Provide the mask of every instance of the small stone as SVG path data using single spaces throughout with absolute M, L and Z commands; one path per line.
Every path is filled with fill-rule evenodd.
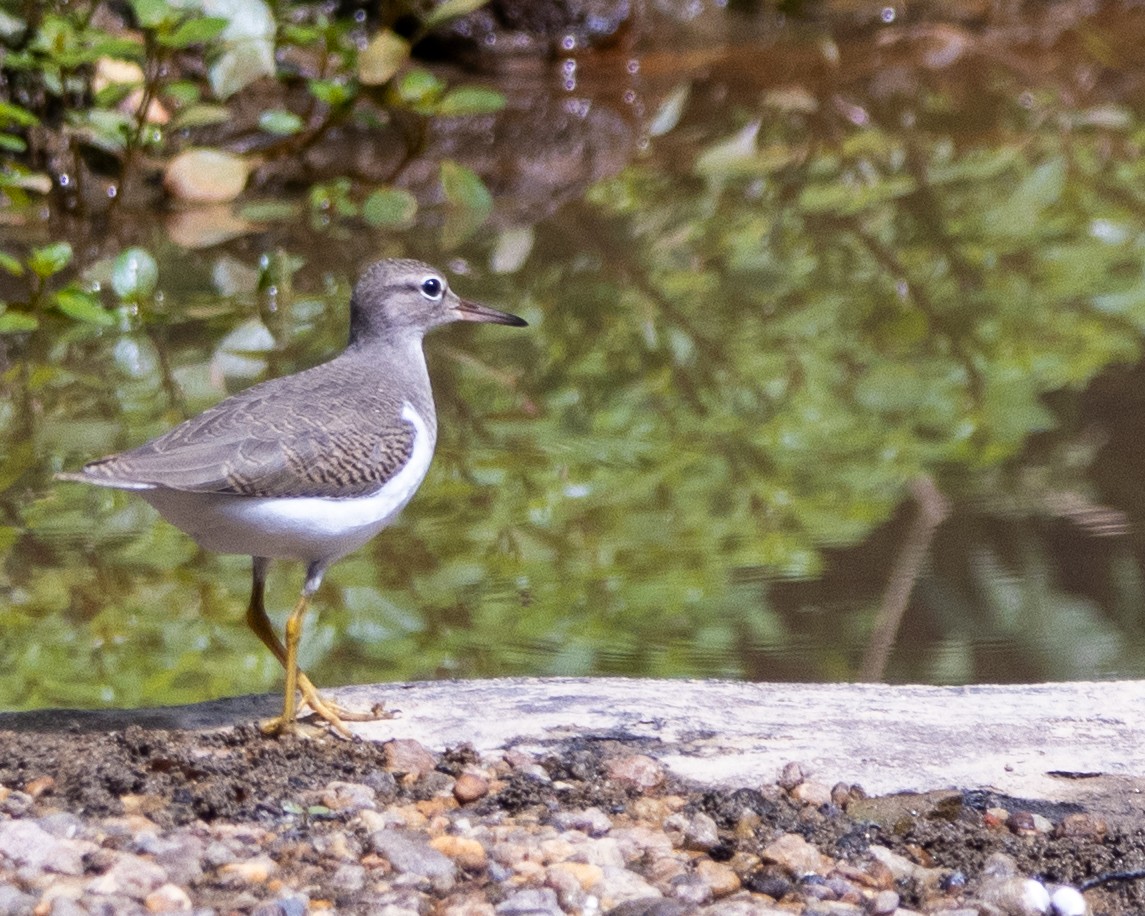
M 587 892 L 596 888 L 601 882 L 603 878 L 603 871 L 600 866 L 584 862 L 564 861 L 549 866 L 548 872 L 558 871 L 569 875 L 574 878 L 582 889 Z
M 1007 821 L 1008 828 L 1018 836 L 1034 836 L 1040 834 L 1049 834 L 1053 828 L 1052 824 L 1046 817 L 1027 811 L 1017 811 L 1011 813 Z
M 883 890 L 878 893 L 871 900 L 869 904 L 869 912 L 874 916 L 886 916 L 886 914 L 894 914 L 898 907 L 900 900 L 899 895 L 893 891 L 889 890 Z
M 597 892 L 601 900 L 602 909 L 606 912 L 626 901 L 636 900 L 644 898 L 658 898 L 663 896 L 660 891 L 636 873 L 620 867 L 610 866 L 602 869 L 602 880 Z
M 713 861 L 705 858 L 698 861 L 696 865 L 696 874 L 711 890 L 713 897 L 717 899 L 731 895 L 741 888 L 741 880 L 732 868 L 725 864 Z
M 424 877 L 439 891 L 448 891 L 455 882 L 457 867 L 453 861 L 429 845 L 424 836 L 397 830 L 382 830 L 371 835 L 370 841 L 375 851 L 384 857 L 398 874 L 409 874 Z
M 356 863 L 341 863 L 329 878 L 329 889 L 336 894 L 349 896 L 358 892 L 366 885 L 366 870 L 363 866 Z
M 802 767 L 797 762 L 788 762 L 783 767 L 777 779 L 777 783 L 780 787 L 789 792 L 806 779 Z
M 584 912 L 587 896 L 585 891 L 575 877 L 567 871 L 556 866 L 551 866 L 545 871 L 544 885 L 550 888 L 557 894 L 558 902 L 564 912 Z
M 791 797 L 802 804 L 814 807 L 819 807 L 832 803 L 832 790 L 825 784 L 810 780 L 806 780 L 794 787 L 790 792 Z
M 266 856 L 259 856 L 254 858 L 223 865 L 219 870 L 223 875 L 231 877 L 242 883 L 249 884 L 265 884 L 277 868 L 275 862 Z
M 18 866 L 24 866 L 35 871 L 45 871 L 68 875 L 80 875 L 84 873 L 83 855 L 96 849 L 95 845 L 85 841 L 59 838 L 50 834 L 33 821 L 25 820 L 2 820 L 0 824 L 0 855 Z M 21 793 L 13 792 L 9 799 Z
M 87 889 L 90 893 L 104 895 L 123 895 L 138 900 L 142 900 L 159 887 L 168 881 L 168 875 L 163 868 L 151 860 L 131 854 L 122 854 L 106 872 L 88 883 Z
M 499 916 L 563 916 L 556 893 L 553 889 L 546 887 L 541 888 L 528 888 L 516 891 L 495 907 L 495 913 Z
M 681 814 L 674 815 L 664 822 L 667 829 L 670 823 L 678 823 L 682 828 L 681 844 L 683 848 L 696 851 L 707 852 L 719 845 L 720 841 L 717 825 L 714 819 L 701 811 L 689 816 Z
M 1007 916 L 1044 916 L 1050 908 L 1050 896 L 1044 885 L 1033 879 L 1019 877 L 997 878 L 984 883 L 977 894 L 977 900 L 1000 911 Z
M 983 815 L 983 822 L 985 826 L 995 828 L 1004 826 L 1009 822 L 1010 813 L 1007 809 L 999 807 L 991 807 L 986 809 Z
M 358 783 L 339 781 L 333 781 L 326 786 L 321 795 L 322 804 L 334 811 L 353 813 L 366 809 L 377 809 L 377 799 L 376 792 L 371 787 Z
M 557 812 L 553 818 L 554 825 L 563 830 L 578 830 L 591 837 L 600 837 L 608 833 L 612 827 L 612 821 L 599 807 L 590 807 L 585 809 L 577 809 Z
M 842 782 L 838 782 L 831 789 L 831 802 L 840 808 L 845 810 L 851 799 L 851 786 Z
M 714 898 L 711 887 L 695 874 L 683 874 L 674 879 L 670 884 L 669 891 L 673 899 L 695 908 L 703 906 L 711 902 Z
M 151 913 L 187 912 L 192 909 L 192 901 L 184 889 L 172 883 L 167 883 L 160 886 L 145 897 L 144 904 Z
M 604 763 L 609 778 L 621 784 L 643 791 L 659 786 L 665 780 L 665 772 L 660 763 L 647 755 L 639 754 L 632 754 L 610 759 Z
M 450 858 L 466 871 L 479 871 L 486 866 L 488 859 L 486 851 L 480 842 L 470 838 L 451 835 L 443 835 L 430 840 L 429 846 Z
M 824 874 L 830 869 L 831 863 L 829 859 L 821 854 L 817 849 L 797 834 L 788 833 L 781 836 L 762 850 L 762 858 L 780 865 L 790 874 L 797 877 L 809 874 Z
M 309 901 L 304 896 L 292 895 L 275 900 L 261 903 L 251 912 L 251 916 L 305 916 L 309 909 Z
M 1108 831 L 1107 822 L 1101 817 L 1085 813 L 1073 813 L 1065 816 L 1055 829 L 1054 834 L 1058 837 L 1072 837 L 1102 839 Z
M 12 884 L 0 883 L 0 916 L 24 916 L 24 914 L 31 913 L 36 904 L 36 897 L 21 890 Z
M 415 781 L 435 769 L 437 762 L 433 754 L 419 742 L 413 739 L 393 739 L 384 745 L 385 766 L 388 771 L 404 775 Z
M 33 779 L 29 781 L 24 785 L 23 790 L 34 799 L 52 790 L 55 785 L 55 778 L 45 775 Z
M 472 773 L 462 773 L 455 782 L 453 788 L 453 794 L 458 803 L 464 805 L 484 797 L 489 791 L 489 782 L 485 777 Z
M 1086 916 L 1088 909 L 1084 896 L 1076 889 L 1069 886 L 1058 886 L 1051 894 L 1051 902 L 1052 912 L 1057 916 Z

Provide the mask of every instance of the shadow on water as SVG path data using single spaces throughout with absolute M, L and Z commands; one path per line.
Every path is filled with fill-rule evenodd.
M 329 573 L 303 661 L 319 683 L 519 674 L 616 674 L 798 680 L 880 679 L 949 683 L 1141 676 L 1145 670 L 1140 422 L 1145 376 L 1138 365 L 1145 314 L 1144 10 L 1064 4 L 988 14 L 969 4 L 945 18 L 823 13 L 803 20 L 717 7 L 631 33 L 615 45 L 554 58 L 487 60 L 481 77 L 510 100 L 502 113 L 436 121 L 398 180 L 419 202 L 416 220 L 400 231 L 373 228 L 322 199 L 280 191 L 307 170 L 357 186 L 393 179 L 391 127 L 345 126 L 300 162 L 280 162 L 245 203 L 208 211 L 132 212 L 108 231 L 54 214 L 16 214 L 0 232 L 7 248 L 71 233 L 88 269 L 127 243 L 144 243 L 159 258 L 160 296 L 117 330 L 46 320 L 35 333 L 5 337 L 0 395 L 0 585 L 4 622 L 0 707 L 127 705 L 185 702 L 270 688 L 277 666 L 241 623 L 249 580 L 247 560 L 206 555 L 130 495 L 50 483 L 51 473 L 141 441 L 253 381 L 313 364 L 341 346 L 349 285 L 360 266 L 381 255 L 411 254 L 449 267 L 462 294 L 523 314 L 533 327 L 513 340 L 464 327 L 428 339 L 442 434 L 433 471 L 400 522 Z M 441 200 L 437 164 L 447 157 L 474 169 L 493 193 L 493 212 L 481 226 L 461 226 Z M 281 564 L 272 571 L 270 603 L 286 612 L 301 572 Z

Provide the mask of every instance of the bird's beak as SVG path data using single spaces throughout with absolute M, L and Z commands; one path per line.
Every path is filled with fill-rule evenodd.
M 520 327 L 527 326 L 527 322 L 522 318 L 505 312 L 499 311 L 469 300 L 459 299 L 455 306 L 458 316 L 461 320 L 477 322 L 488 322 Z

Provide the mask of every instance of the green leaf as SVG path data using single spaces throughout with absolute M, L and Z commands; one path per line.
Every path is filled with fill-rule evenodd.
M 13 276 L 22 276 L 24 273 L 24 266 L 16 257 L 5 251 L 0 251 L 0 268 Z
M 158 38 L 158 43 L 164 47 L 176 49 L 183 49 L 195 44 L 202 44 L 210 41 L 218 36 L 228 26 L 228 20 L 222 17 L 206 17 L 189 19 L 181 23 L 172 34 Z
M 437 106 L 436 114 L 447 116 L 484 114 L 502 110 L 506 104 L 506 98 L 498 91 L 481 87 L 460 87 L 449 91 Z
M 0 149 L 10 152 L 18 154 L 25 152 L 27 148 L 26 142 L 21 138 L 12 134 L 0 133 Z
M 65 268 L 73 257 L 73 248 L 68 242 L 60 242 L 33 249 L 27 260 L 28 267 L 40 278 L 45 279 L 52 276 Z
M 120 253 L 113 262 L 111 283 L 114 291 L 121 300 L 129 302 L 138 302 L 151 296 L 157 286 L 158 268 L 154 257 L 145 249 L 138 247 L 131 247 Z
M 479 176 L 469 168 L 447 159 L 442 161 L 440 168 L 443 190 L 447 201 L 452 206 L 481 214 L 482 218 L 487 217 L 492 210 L 493 203 L 491 194 Z
M 476 10 L 485 5 L 488 0 L 445 0 L 428 13 L 423 22 L 426 29 L 431 29 L 451 19 L 465 15 Z
M 375 227 L 384 227 L 405 226 L 413 221 L 418 207 L 416 198 L 410 192 L 397 188 L 382 188 L 369 195 L 363 204 L 362 216 L 366 223 Z
M 173 21 L 175 14 L 173 7 L 165 0 L 131 0 L 130 5 L 135 15 L 136 20 L 141 27 L 154 29 L 166 23 Z
M 333 80 L 310 80 L 307 85 L 310 92 L 317 100 L 333 108 L 341 107 L 349 102 L 354 98 L 355 92 L 353 87 L 346 83 Z
M 264 112 L 259 118 L 259 128 L 267 133 L 279 136 L 288 136 L 296 134 L 301 131 L 304 122 L 300 116 L 285 110 L 278 109 Z
M 102 303 L 92 294 L 75 285 L 70 285 L 56 293 L 53 298 L 56 306 L 63 314 L 80 321 L 103 326 L 109 326 L 115 323 L 115 316 L 102 307 Z
M 400 101 L 412 106 L 426 105 L 437 100 L 445 88 L 445 84 L 438 78 L 428 71 L 419 68 L 411 70 L 402 77 L 397 86 L 397 91 Z
M 231 111 L 226 106 L 204 103 L 192 105 L 180 112 L 172 121 L 172 127 L 180 129 L 208 126 L 225 123 L 231 118 Z
M 21 127 L 31 127 L 40 123 L 39 117 L 21 106 L 8 102 L 0 101 L 0 123 L 11 124 Z
M 389 81 L 410 57 L 410 43 L 387 28 L 374 36 L 358 57 L 358 78 L 365 85 L 383 85 Z
M 36 330 L 40 324 L 34 316 L 16 312 L 7 311 L 0 314 L 0 334 L 24 333 Z

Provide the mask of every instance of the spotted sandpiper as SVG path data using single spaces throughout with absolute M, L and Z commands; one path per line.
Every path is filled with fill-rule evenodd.
M 253 582 L 246 622 L 286 669 L 283 713 L 262 725 L 267 733 L 298 733 L 296 693 L 341 735 L 350 736 L 342 719 L 367 718 L 323 700 L 308 677 L 298 669 L 298 650 L 305 613 L 330 564 L 368 542 L 401 511 L 426 476 L 436 441 L 436 416 L 422 342 L 426 331 L 456 320 L 525 326 L 523 319 L 457 297 L 440 271 L 416 260 L 392 259 L 375 263 L 362 274 L 351 295 L 349 346 L 330 361 L 298 373 L 263 382 L 226 399 L 148 443 L 86 464 L 81 471 L 58 477 L 137 492 L 164 517 L 211 551 L 252 556 Z M 308 566 L 300 597 L 285 625 L 285 644 L 274 631 L 264 607 L 265 578 L 270 558 L 302 561 Z

